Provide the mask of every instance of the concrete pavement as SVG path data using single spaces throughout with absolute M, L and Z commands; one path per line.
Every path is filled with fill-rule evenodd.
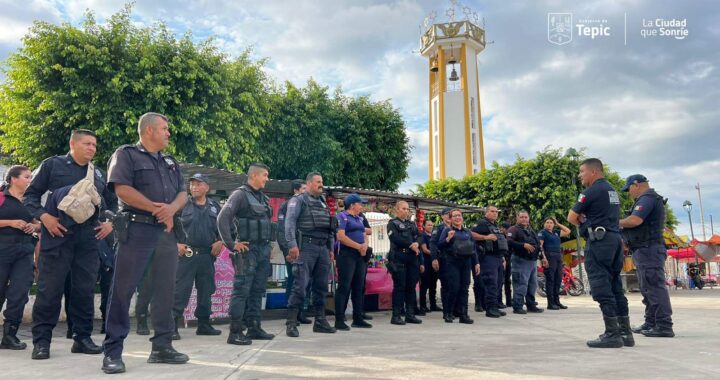
M 474 325 L 445 324 L 439 312 L 425 316 L 423 325 L 394 326 L 389 324 L 389 312 L 374 313 L 373 329 L 360 329 L 328 335 L 311 333 L 311 325 L 301 325 L 301 337 L 293 339 L 284 336 L 284 320 L 264 321 L 265 330 L 279 335 L 274 341 L 256 341 L 250 346 L 226 345 L 228 325 L 219 325 L 224 334 L 219 337 L 199 337 L 192 328 L 180 330 L 183 339 L 174 343 L 176 348 L 192 357 L 190 363 L 185 365 L 146 364 L 150 348 L 147 338 L 131 334 L 126 341 L 124 359 L 129 372 L 111 376 L 100 372 L 102 357 L 70 353 L 71 340 L 64 339 L 65 325 L 58 326 L 51 349 L 51 360 L 35 361 L 30 359 L 31 348 L 29 326 L 23 326 L 20 338 L 30 346 L 24 351 L 0 350 L 0 379 L 106 379 L 110 378 L 155 379 L 282 379 L 287 378 L 440 379 L 553 379 L 564 378 L 587 379 L 699 379 L 720 378 L 720 290 L 707 289 L 700 291 L 679 290 L 671 292 L 674 313 L 676 337 L 671 339 L 636 337 L 636 347 L 617 349 L 588 349 L 584 341 L 599 334 L 603 326 L 599 309 L 589 296 L 562 298 L 569 310 L 527 315 L 509 315 L 500 319 L 492 319 L 471 311 Z M 628 294 L 631 304 L 631 322 L 641 324 L 642 309 L 639 294 Z M 103 338 L 99 335 L 93 335 L 98 344 Z

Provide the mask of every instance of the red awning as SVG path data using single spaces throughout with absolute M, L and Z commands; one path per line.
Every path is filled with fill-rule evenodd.
M 678 260 L 695 260 L 696 254 L 694 248 L 688 247 L 689 248 L 671 249 L 667 250 L 668 256 L 672 257 Z M 704 262 L 701 256 L 697 255 L 699 262 Z

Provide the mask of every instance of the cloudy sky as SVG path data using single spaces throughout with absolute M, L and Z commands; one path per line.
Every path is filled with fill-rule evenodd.
M 478 12 L 484 18 L 488 41 L 495 41 L 478 57 L 487 161 L 512 162 L 517 154 L 527 158 L 547 146 L 585 148 L 588 155 L 599 157 L 624 176 L 638 172 L 647 175 L 658 191 L 668 197 L 681 222 L 688 219 L 680 204 L 686 199 L 692 200 L 696 234 L 701 235 L 699 204 L 695 183 L 701 184 L 708 235 L 710 229 L 708 215 L 715 213 L 720 231 L 720 69 L 720 5 L 713 1 L 632 0 L 618 1 L 489 1 L 467 0 L 460 3 Z M 180 34 L 189 29 L 199 40 L 215 35 L 219 46 L 231 56 L 252 45 L 257 57 L 270 57 L 266 71 L 278 81 L 289 80 L 301 85 L 311 77 L 331 87 L 341 86 L 346 92 L 381 99 L 391 98 L 404 116 L 414 149 L 408 180 L 402 187 L 403 191 L 427 180 L 427 63 L 418 53 L 420 29 L 425 17 L 436 10 L 438 22 L 444 22 L 448 1 L 313 0 L 279 1 L 204 0 L 200 1 L 137 0 L 133 16 L 136 22 L 147 24 L 163 19 Z M 32 20 L 79 23 L 86 8 L 94 10 L 100 20 L 122 8 L 123 0 L 0 0 L 0 60 L 18 48 Z M 549 12 L 572 12 L 574 25 L 588 19 L 609 28 L 609 36 L 592 37 L 579 35 L 573 25 L 573 41 L 560 47 L 547 42 Z M 686 20 L 687 37 L 681 40 L 666 36 L 642 37 L 643 21 L 653 24 L 644 29 L 661 32 L 654 24 L 657 18 Z M 690 232 L 686 221 L 679 230 L 682 234 Z

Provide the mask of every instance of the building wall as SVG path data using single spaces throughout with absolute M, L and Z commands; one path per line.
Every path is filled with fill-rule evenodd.
M 444 118 L 445 144 L 446 159 L 445 157 L 446 171 L 446 177 L 459 178 L 465 177 L 466 173 L 466 167 L 465 163 L 466 159 L 465 150 L 465 121 L 463 91 L 446 92 L 444 104 L 445 112 Z

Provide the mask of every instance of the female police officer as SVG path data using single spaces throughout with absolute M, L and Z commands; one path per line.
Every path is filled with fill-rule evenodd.
M 548 310 L 568 309 L 560 302 L 559 291 L 562 281 L 562 270 L 563 266 L 561 244 L 561 238 L 570 234 L 570 229 L 557 222 L 556 218 L 546 218 L 543 225 L 544 227 L 538 234 L 538 236 L 544 257 L 543 263 L 546 282 L 545 286 L 548 306 Z M 561 231 L 556 231 L 554 227 L 558 227 Z
M 30 213 L 21 202 L 26 189 L 30 182 L 31 173 L 28 167 L 18 165 L 10 168 L 7 173 L 6 182 L 0 194 L 0 294 L 6 294 L 7 307 L 4 313 L 5 318 L 2 341 L 0 343 L 0 348 L 5 349 L 22 350 L 26 348 L 26 343 L 19 341 L 16 335 L 23 316 L 24 308 L 28 300 L 28 293 L 33 281 L 33 255 L 34 247 L 31 234 L 39 230 L 39 223 L 35 224 L 31 223 L 33 219 Z

